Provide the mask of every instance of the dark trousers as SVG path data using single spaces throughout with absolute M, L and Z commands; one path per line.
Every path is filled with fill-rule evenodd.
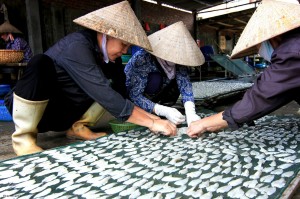
M 163 76 L 158 72 L 153 72 L 155 73 L 150 73 L 148 76 L 148 80 L 147 85 L 145 89 L 144 95 L 153 102 L 168 106 L 170 106 L 174 105 L 177 101 L 180 94 L 176 80 L 177 79 L 172 79 L 170 83 L 162 89 L 163 83 Z
M 12 115 L 13 97 L 13 93 L 14 93 L 22 98 L 32 101 L 39 101 L 48 100 L 53 90 L 56 86 L 55 75 L 55 71 L 52 59 L 45 55 L 41 54 L 35 56 L 28 62 L 28 66 L 24 70 L 22 77 L 18 81 L 15 86 L 5 97 L 5 102 L 6 106 Z M 40 67 L 41 64 L 44 67 Z
M 13 99 L 13 92 L 20 97 L 32 101 L 38 101 L 49 100 L 48 104 L 41 120 L 38 126 L 39 132 L 43 132 L 51 130 L 56 131 L 62 131 L 67 129 L 76 121 L 80 118 L 93 102 L 93 100 L 88 96 L 84 92 L 63 69 L 56 69 L 54 64 L 51 58 L 44 54 L 40 54 L 34 56 L 29 62 L 20 79 L 10 93 L 7 94 L 5 98 L 5 103 L 9 111 L 12 113 Z

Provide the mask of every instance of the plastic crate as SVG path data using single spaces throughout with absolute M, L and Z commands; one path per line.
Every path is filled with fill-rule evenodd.
M 4 104 L 4 100 L 0 100 L 0 121 L 3 121 L 8 122 L 12 121 L 12 117 L 11 115 Z

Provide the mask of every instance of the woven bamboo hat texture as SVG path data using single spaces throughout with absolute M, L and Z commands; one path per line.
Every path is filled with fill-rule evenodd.
M 152 47 L 153 51 L 149 52 L 157 57 L 158 57 L 167 61 L 174 62 L 172 63 L 188 66 L 198 66 L 202 65 L 205 61 L 204 57 L 201 51 L 192 37 L 190 33 L 182 21 L 179 21 L 148 36 L 150 42 Z
M 4 22 L 4 23 L 0 25 L 0 31 L 1 35 L 3 33 L 17 33 L 22 34 L 22 32 L 12 25 L 7 21 Z
M 144 30 L 133 11 L 128 1 L 122 1 L 122 2 L 114 4 L 110 6 L 105 7 L 89 13 L 74 20 L 73 21 L 78 24 L 82 26 L 113 37 L 122 40 L 131 44 L 139 46 L 148 50 L 152 50 L 150 43 Z
M 300 4 L 289 3 L 281 1 L 273 0 L 263 0 L 254 13 L 247 24 L 240 37 L 237 43 L 232 52 L 231 58 L 238 58 L 252 54 L 254 54 L 258 52 L 256 45 L 274 37 L 282 34 L 296 28 L 300 26 Z

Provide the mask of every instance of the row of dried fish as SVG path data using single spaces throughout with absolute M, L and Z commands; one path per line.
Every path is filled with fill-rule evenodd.
M 39 154 L 7 160 L 0 163 L 0 196 L 18 196 L 18 198 L 27 198 L 36 197 L 51 198 L 79 196 L 83 198 L 173 198 L 183 197 L 206 198 L 278 198 L 297 174 L 299 170 L 300 155 L 299 144 L 299 122 L 297 118 L 287 117 L 281 119 L 271 116 L 267 116 L 257 121 L 257 127 L 244 127 L 236 131 L 224 131 L 217 134 L 212 133 L 206 134 L 198 139 L 192 139 L 185 135 L 185 128 L 179 129 L 177 137 L 166 137 L 162 135 L 154 135 L 147 130 L 139 132 L 134 131 L 115 134 L 93 141 L 89 141 L 55 149 L 45 151 Z

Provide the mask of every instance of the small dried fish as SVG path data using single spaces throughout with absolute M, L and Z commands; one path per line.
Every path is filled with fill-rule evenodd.
M 232 189 L 232 186 L 228 185 L 224 185 L 226 186 L 219 187 L 216 191 L 218 193 L 226 193 Z
M 122 191 L 126 188 L 126 185 L 118 185 L 120 186 L 113 187 L 105 190 L 105 193 L 111 195 L 118 193 Z

